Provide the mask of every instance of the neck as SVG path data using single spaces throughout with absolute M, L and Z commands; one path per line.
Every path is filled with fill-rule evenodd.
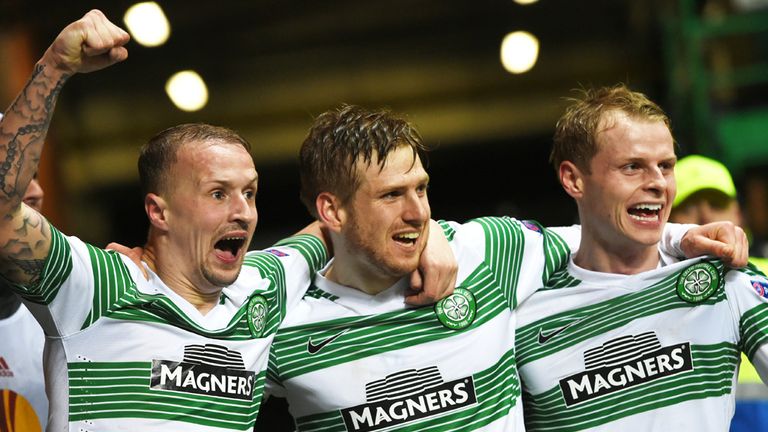
M 156 273 L 164 284 L 195 307 L 203 316 L 219 303 L 222 289 L 218 287 L 211 287 L 207 292 L 202 290 L 199 284 L 195 284 L 190 277 L 185 276 L 185 269 L 179 266 L 185 264 L 176 257 L 184 255 L 173 253 L 169 248 L 159 247 L 158 242 L 153 242 L 151 237 L 144 249 L 142 259 L 152 271 Z
M 657 268 L 660 260 L 658 245 L 628 247 L 624 245 L 607 242 L 588 236 L 582 229 L 582 237 L 578 252 L 574 258 L 574 263 L 580 267 L 589 270 L 598 272 L 631 275 Z
M 341 248 L 334 246 L 334 248 L 337 253 L 333 261 L 325 275 L 325 278 L 338 284 L 358 290 L 370 295 L 376 295 L 394 285 L 400 278 L 384 274 L 374 266 L 355 260 L 348 259 L 343 253 L 338 253 Z
M 20 298 L 6 287 L 0 287 L 0 319 L 5 319 L 9 317 L 15 313 L 19 308 L 21 306 L 21 302 Z

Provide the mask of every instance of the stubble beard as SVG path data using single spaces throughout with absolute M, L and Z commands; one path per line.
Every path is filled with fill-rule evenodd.
M 407 275 L 416 269 L 417 266 L 412 266 L 408 264 L 403 264 L 392 259 L 387 252 L 386 244 L 383 248 L 378 248 L 365 239 L 371 236 L 365 236 L 357 222 L 353 222 L 351 229 L 346 234 L 349 252 L 354 256 L 362 256 L 369 265 L 380 273 L 398 279 Z

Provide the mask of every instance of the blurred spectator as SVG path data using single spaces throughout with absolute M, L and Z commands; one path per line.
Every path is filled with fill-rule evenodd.
M 677 183 L 677 194 L 673 204 L 673 210 L 670 217 L 670 222 L 704 224 L 716 221 L 728 220 L 745 228 L 749 236 L 749 230 L 746 226 L 741 207 L 737 199 L 737 191 L 729 171 L 723 164 L 713 159 L 698 155 L 690 155 L 678 161 L 675 171 Z M 768 273 L 768 260 L 762 257 L 751 257 L 750 259 L 763 273 Z
M 48 402 L 45 392 L 45 385 L 42 361 L 44 344 L 44 335 L 43 330 L 17 295 L 8 288 L 3 280 L 0 285 L 0 431 L 15 431 L 36 432 L 44 430 L 47 422 Z M 41 210 L 44 192 L 35 178 L 27 188 L 23 201 L 31 207 Z
M 742 210 L 738 201 L 736 188 L 731 175 L 727 168 L 721 162 L 699 155 L 691 155 L 678 160 L 675 170 L 677 185 L 677 192 L 669 222 L 704 224 L 716 221 L 728 220 L 743 227 L 749 235 L 749 229 L 744 224 Z M 731 432 L 768 429 L 768 393 L 755 369 L 743 354 L 739 372 L 739 382 L 735 415 L 731 427 Z M 768 274 L 768 259 L 757 257 L 750 257 L 750 262 L 758 267 L 763 272 Z
M 32 315 L 13 292 L 5 286 L 5 282 L 0 280 L 0 431 L 15 431 L 36 432 L 44 430 L 47 422 L 48 402 L 46 394 L 42 361 L 44 342 L 44 332 Z M 35 176 L 24 193 L 23 202 L 38 211 L 42 210 L 44 193 Z

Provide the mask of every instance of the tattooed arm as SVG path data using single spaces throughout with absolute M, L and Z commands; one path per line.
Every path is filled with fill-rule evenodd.
M 64 84 L 73 74 L 89 72 L 104 68 L 127 58 L 127 51 L 123 46 L 129 39 L 128 34 L 114 25 L 99 11 L 93 10 L 77 21 L 64 28 L 35 66 L 32 76 L 0 121 L 0 216 L 0 272 L 7 278 L 18 283 L 28 284 L 36 282 L 50 247 L 50 228 L 46 220 L 33 209 L 22 203 L 22 198 L 32 178 L 37 171 L 39 159 L 58 96 Z

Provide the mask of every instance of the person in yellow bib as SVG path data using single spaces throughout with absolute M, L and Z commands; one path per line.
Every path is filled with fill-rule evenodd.
M 749 231 L 745 225 L 734 182 L 728 169 L 719 161 L 703 156 L 694 154 L 680 159 L 675 168 L 677 183 L 677 195 L 673 203 L 673 208 L 670 218 L 670 222 L 704 224 L 716 221 L 730 221 L 744 228 L 749 236 Z M 743 354 L 738 379 L 740 389 L 746 390 L 737 401 L 737 406 L 732 425 L 732 432 L 742 425 L 746 431 L 757 426 L 767 427 L 768 423 L 761 421 L 753 409 L 768 409 L 768 393 L 755 368 Z M 768 259 L 763 257 L 750 257 L 750 263 L 764 274 L 768 274 Z M 768 287 L 755 286 L 757 291 L 768 297 Z

